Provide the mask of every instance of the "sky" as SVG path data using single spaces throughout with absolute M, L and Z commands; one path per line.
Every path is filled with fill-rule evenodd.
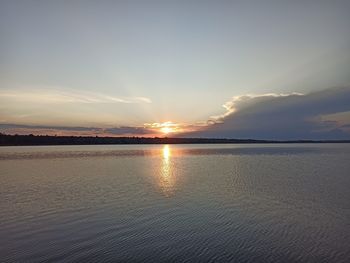
M 281 0 L 247 1 L 164 0 L 122 1 L 33 1 L 1 0 L 0 8 L 0 132 L 12 134 L 25 134 L 123 136 L 147 136 L 282 139 L 350 139 L 350 1 L 342 0 L 325 1 L 321 0 L 285 1 Z

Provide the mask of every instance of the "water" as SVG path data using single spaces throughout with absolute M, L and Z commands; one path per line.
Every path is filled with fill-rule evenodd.
M 149 262 L 168 261 L 187 262 L 193 261 L 213 262 L 350 262 L 350 144 L 315 144 L 255 145 L 226 145 L 78 146 L 18 147 L 0 147 L 0 262 L 97 262 Z

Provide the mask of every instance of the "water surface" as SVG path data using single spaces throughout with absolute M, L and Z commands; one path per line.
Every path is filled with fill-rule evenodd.
M 45 261 L 84 262 L 118 262 L 122 261 L 139 262 L 171 261 L 184 262 L 194 261 L 213 262 L 233 261 L 240 262 L 350 262 L 350 144 L 283 144 L 218 145 L 188 145 L 70 146 L 0 147 L 0 262 L 41 262 Z

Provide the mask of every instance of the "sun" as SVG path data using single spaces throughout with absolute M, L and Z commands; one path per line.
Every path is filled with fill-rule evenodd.
M 163 127 L 160 129 L 162 133 L 167 134 L 174 132 L 174 129 L 170 127 Z
M 167 122 L 157 123 L 145 123 L 144 126 L 145 128 L 150 129 L 156 132 L 156 134 L 160 134 L 167 135 L 171 133 L 171 134 L 175 134 L 181 132 L 182 132 L 181 124 L 177 123 L 174 123 L 170 121 L 165 121 Z

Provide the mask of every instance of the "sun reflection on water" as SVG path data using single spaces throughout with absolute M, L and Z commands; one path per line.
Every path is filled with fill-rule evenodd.
M 165 162 L 169 162 L 170 152 L 170 150 L 169 145 L 164 145 L 162 150 L 163 152 L 163 158 Z
M 170 145 L 164 145 L 162 149 L 162 156 L 161 171 L 159 181 L 159 185 L 163 193 L 168 197 L 174 194 L 175 179 L 172 168 L 171 157 L 171 150 L 169 146 Z

